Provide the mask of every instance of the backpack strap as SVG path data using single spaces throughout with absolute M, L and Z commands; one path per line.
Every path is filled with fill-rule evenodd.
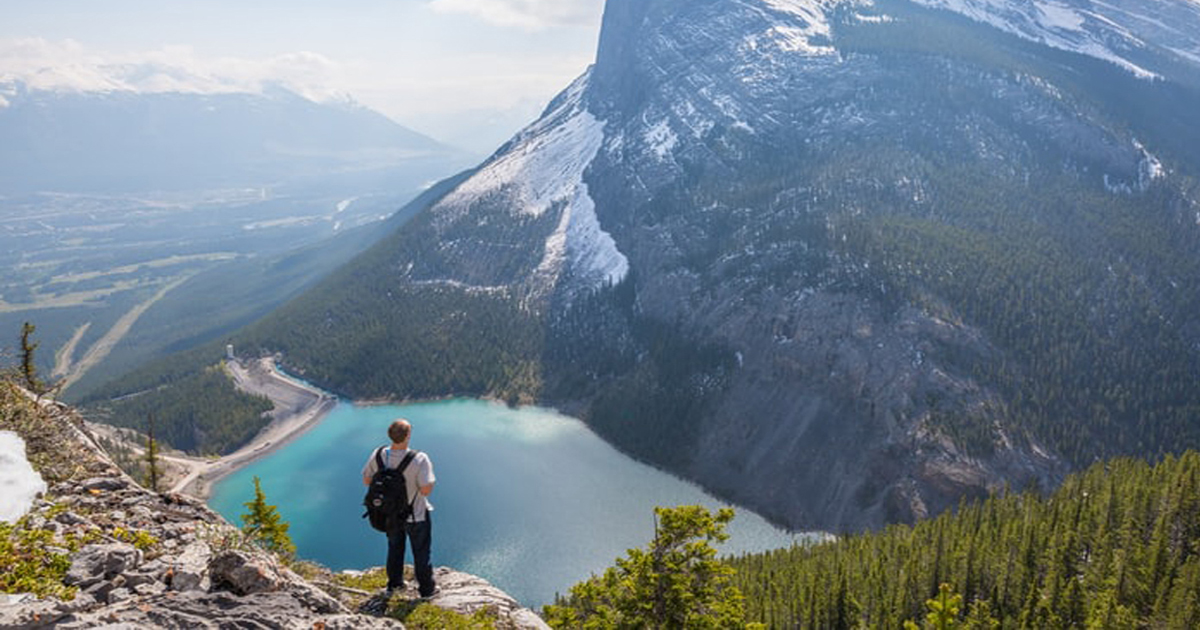
M 377 448 L 374 454 L 375 461 L 377 465 L 377 472 L 383 470 L 385 467 L 385 465 L 382 454 L 386 447 L 387 446 L 381 446 Z
M 397 470 L 403 475 L 403 472 L 419 453 L 420 451 L 410 450 L 405 456 Z M 420 493 L 419 480 L 418 482 L 418 487 L 409 501 L 408 506 L 409 518 L 416 518 L 413 515 L 413 509 Z
M 410 450 L 405 456 L 402 460 L 398 468 L 399 472 L 403 473 L 407 467 L 419 452 Z

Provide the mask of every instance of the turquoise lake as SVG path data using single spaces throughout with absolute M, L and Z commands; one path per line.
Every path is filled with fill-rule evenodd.
M 411 446 L 430 454 L 438 481 L 430 499 L 434 505 L 432 562 L 481 576 L 532 608 L 548 603 L 575 583 L 604 570 L 629 548 L 645 546 L 654 534 L 653 507 L 700 503 L 711 508 L 725 505 L 691 484 L 624 456 L 594 434 L 580 421 L 543 408 L 517 408 L 476 400 L 457 400 L 394 406 L 357 406 L 341 402 L 320 424 L 276 452 L 223 479 L 215 488 L 208 504 L 236 525 L 253 495 L 253 476 L 259 477 L 266 496 L 288 524 L 299 555 L 338 570 L 383 565 L 386 551 L 386 539 L 363 520 L 361 468 L 374 448 L 386 442 L 386 426 L 397 417 L 409 418 L 414 428 Z M 806 538 L 777 528 L 751 512 L 739 509 L 721 551 L 730 554 L 789 546 Z

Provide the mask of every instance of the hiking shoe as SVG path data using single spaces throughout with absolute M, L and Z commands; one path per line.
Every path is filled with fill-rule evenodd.
M 420 597 L 421 600 L 429 600 L 437 596 L 440 592 L 440 588 L 435 586 L 434 590 L 428 594 L 421 594 Z

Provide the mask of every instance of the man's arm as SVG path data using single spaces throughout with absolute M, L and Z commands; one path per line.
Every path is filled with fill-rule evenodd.
M 369 486 L 371 483 L 371 477 L 366 475 L 363 475 L 362 479 L 365 486 Z
M 434 484 L 430 483 L 430 484 L 423 486 L 419 487 L 419 492 L 424 496 L 429 496 L 433 490 Z

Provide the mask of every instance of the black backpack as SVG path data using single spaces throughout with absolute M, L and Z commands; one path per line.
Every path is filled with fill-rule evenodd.
M 382 454 L 385 448 L 381 446 L 374 453 L 377 469 L 373 476 L 364 499 L 365 512 L 362 518 L 367 518 L 374 529 L 384 532 L 401 530 L 411 514 L 416 495 L 410 503 L 407 493 L 407 486 L 403 475 L 404 471 L 416 455 L 418 451 L 408 451 L 398 468 L 387 468 L 384 463 Z

